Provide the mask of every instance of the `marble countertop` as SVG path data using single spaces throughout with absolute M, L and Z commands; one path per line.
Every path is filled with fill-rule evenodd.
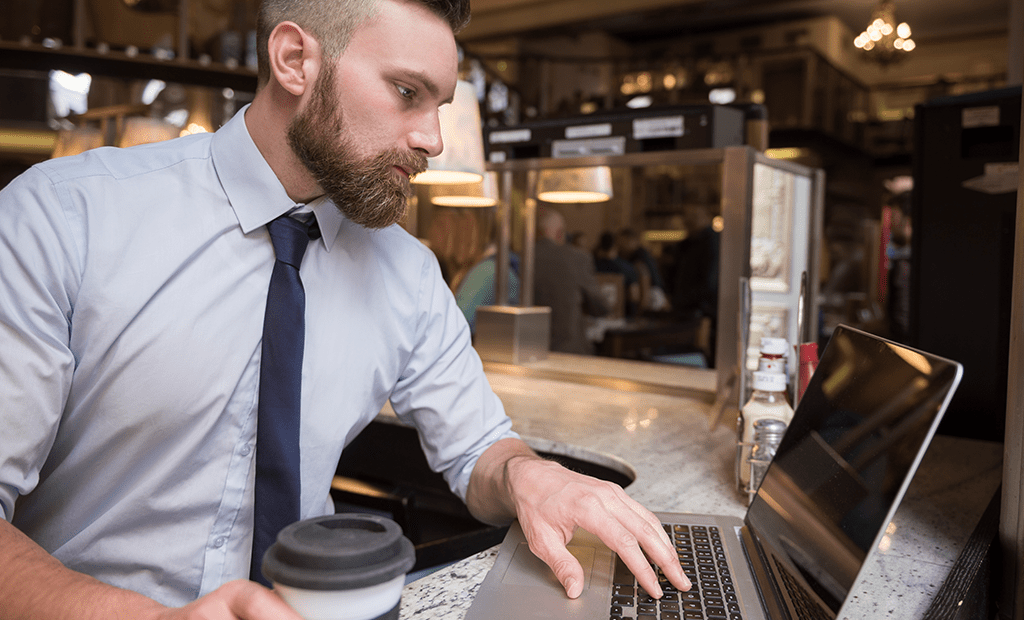
M 488 377 L 521 435 L 536 449 L 615 464 L 635 472 L 636 480 L 625 490 L 652 511 L 716 513 L 743 517 L 747 505 L 734 486 L 735 431 L 728 423 L 711 430 L 711 395 L 670 390 L 654 393 L 615 388 L 615 381 L 601 382 L 547 379 L 545 374 L 508 373 L 488 367 Z M 850 618 L 921 618 L 1000 482 L 1002 444 L 938 436 L 934 441 L 894 520 L 897 527 L 890 550 L 877 565 L 867 566 L 853 589 L 858 593 Z M 404 590 L 400 617 L 404 620 L 461 620 L 494 559 L 496 549 L 490 549 L 411 583 Z M 704 374 L 681 382 L 697 386 L 708 381 Z

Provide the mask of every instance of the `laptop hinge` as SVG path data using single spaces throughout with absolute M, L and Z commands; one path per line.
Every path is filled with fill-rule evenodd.
M 774 577 L 774 573 L 768 567 L 768 560 L 760 544 L 750 530 L 748 524 L 740 527 L 742 547 L 755 581 L 757 593 L 765 616 L 772 619 L 783 619 L 792 617 L 785 605 L 783 596 Z

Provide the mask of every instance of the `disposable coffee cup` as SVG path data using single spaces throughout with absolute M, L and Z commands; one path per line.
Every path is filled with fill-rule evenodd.
M 354 513 L 345 513 L 314 518 L 294 523 L 283 529 L 263 558 L 262 572 L 282 598 L 306 620 L 397 620 L 405 576 L 415 563 L 413 545 L 394 521 L 377 515 Z

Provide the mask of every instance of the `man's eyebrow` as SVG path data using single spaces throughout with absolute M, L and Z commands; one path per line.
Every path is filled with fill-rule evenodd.
M 439 97 L 440 90 L 438 86 L 429 75 L 422 71 L 416 70 L 410 70 L 406 72 L 410 77 L 420 82 L 432 97 Z M 450 97 L 440 103 L 444 104 L 453 102 L 453 97 Z

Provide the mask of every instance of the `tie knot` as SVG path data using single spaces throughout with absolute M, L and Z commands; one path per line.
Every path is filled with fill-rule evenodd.
M 288 215 L 283 215 L 267 224 L 277 259 L 298 269 L 310 240 L 319 237 L 319 231 L 314 217 L 310 219 L 310 223 L 304 223 Z

